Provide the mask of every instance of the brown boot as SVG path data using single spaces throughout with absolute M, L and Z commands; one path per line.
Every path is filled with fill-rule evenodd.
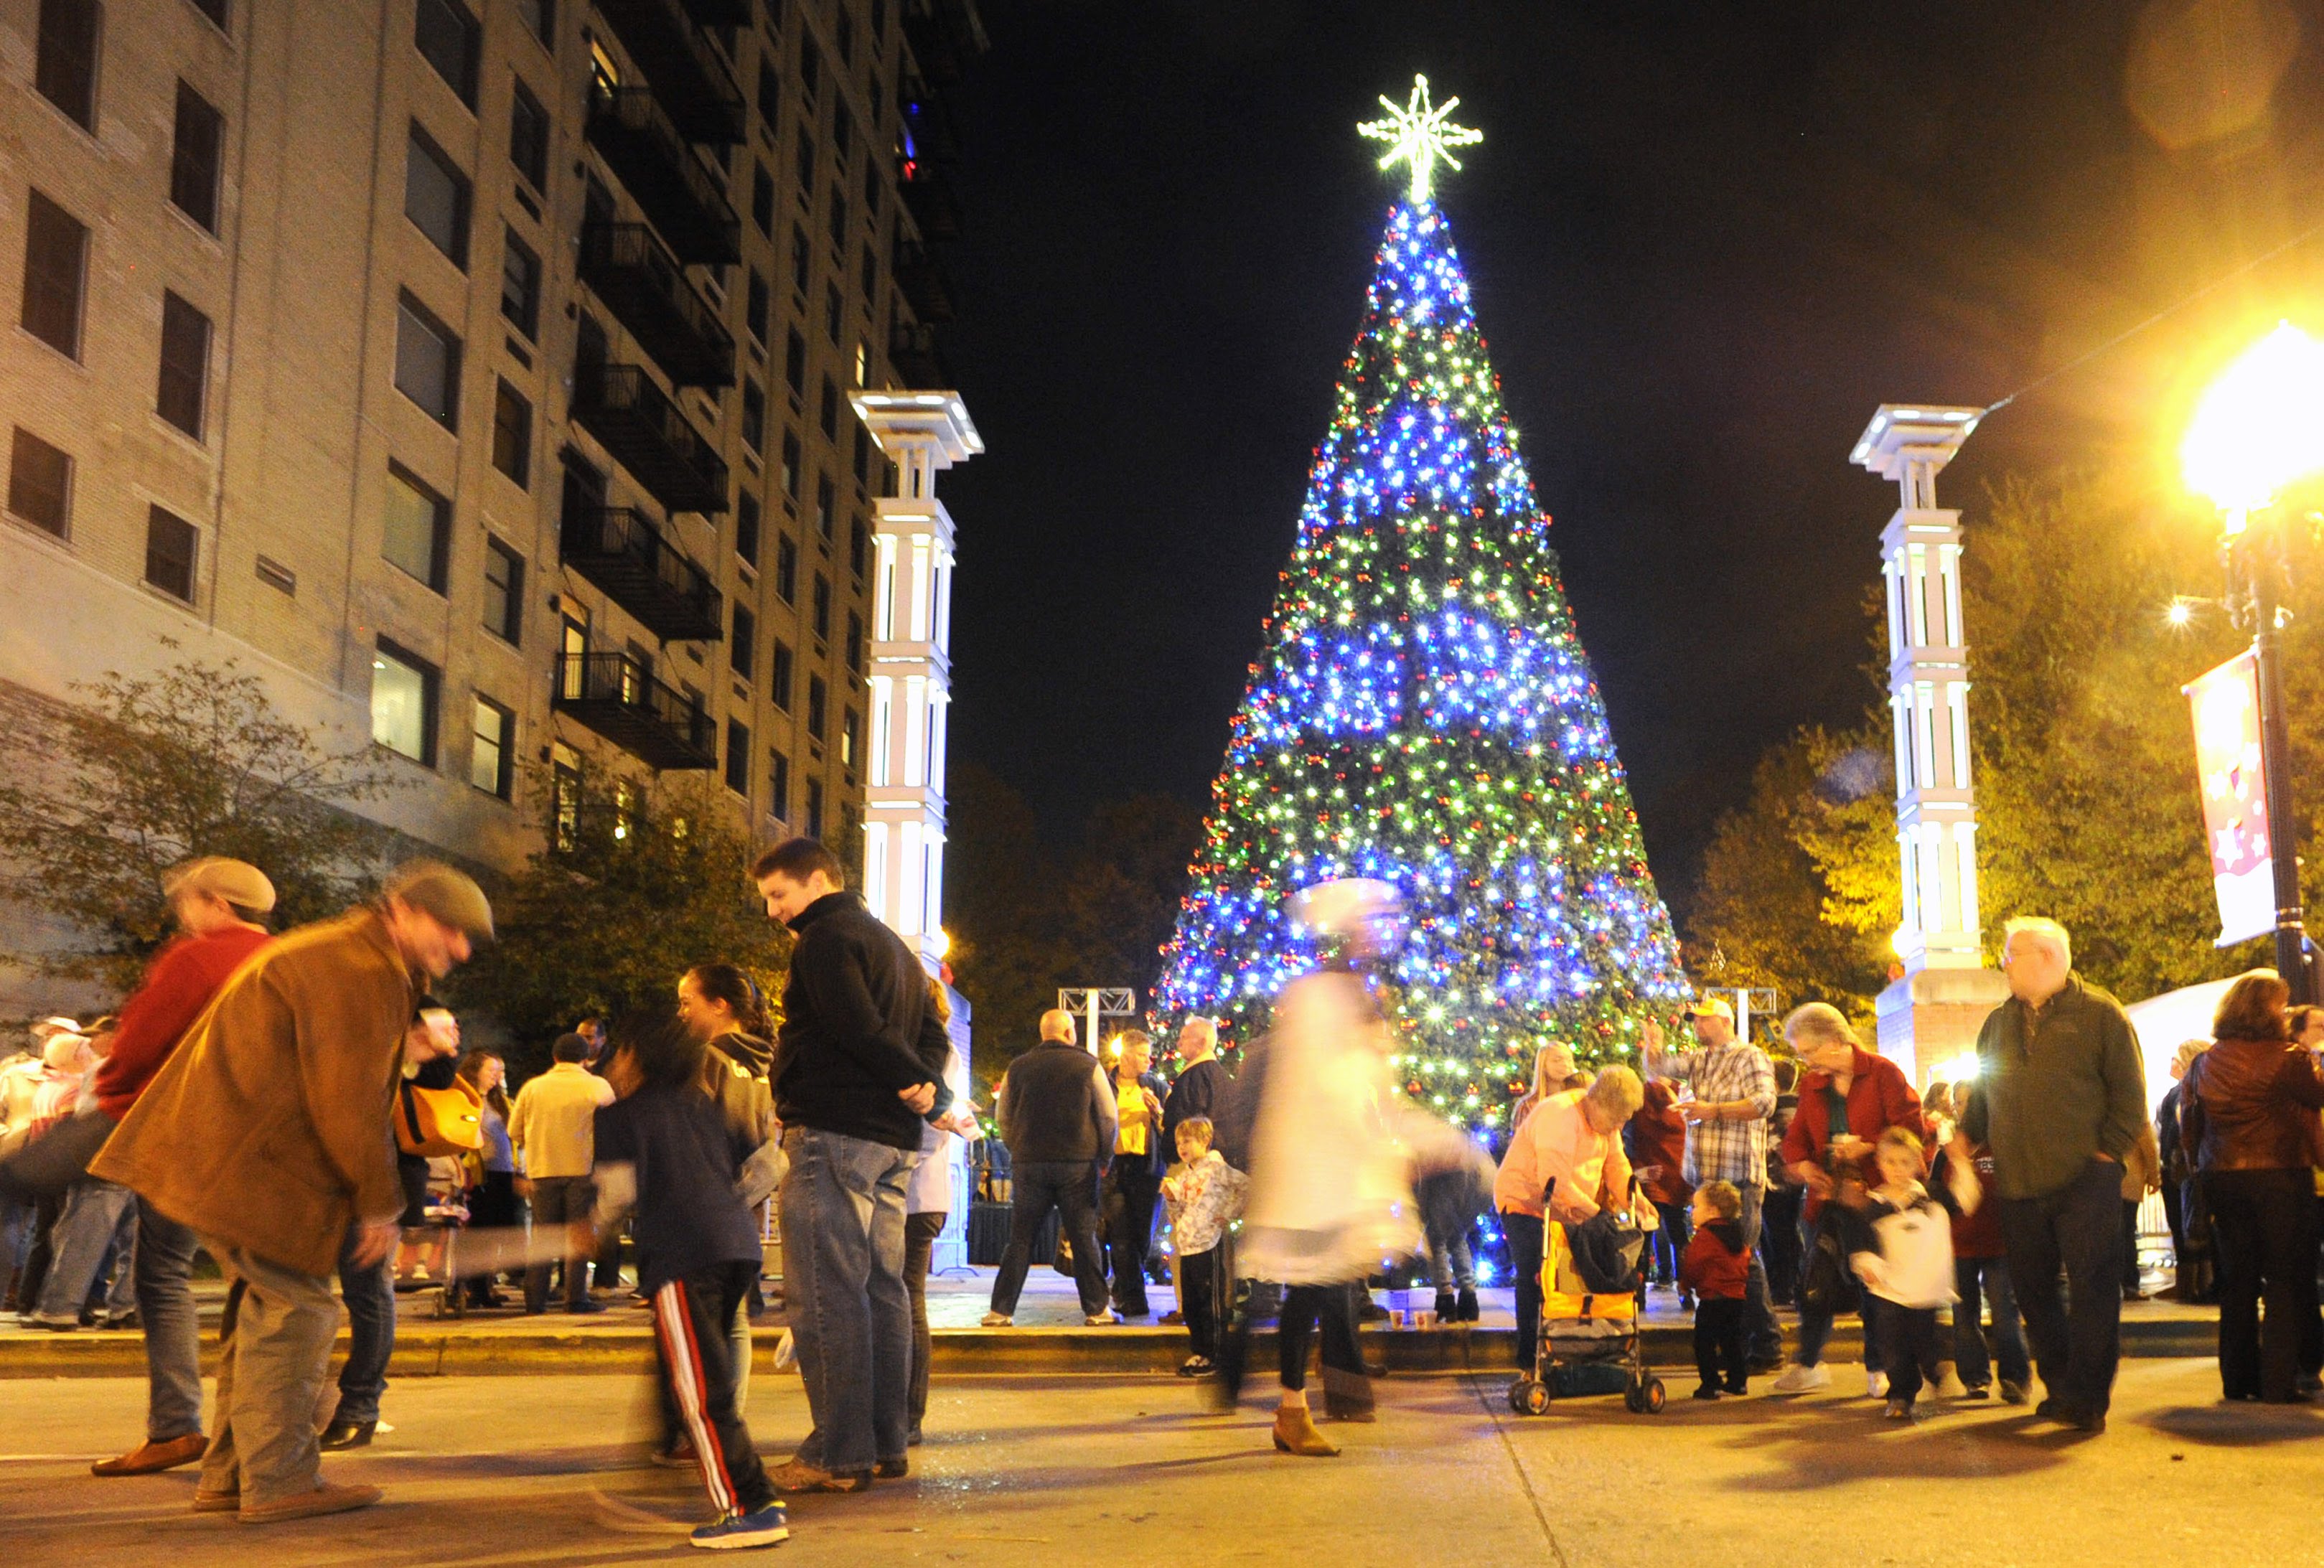
M 1304 1456 L 1326 1457 L 1339 1455 L 1340 1449 L 1325 1438 L 1314 1425 L 1306 1407 L 1287 1406 L 1277 1408 L 1273 1429 L 1273 1443 L 1277 1451 Z
M 294 1494 L 266 1504 L 242 1503 L 237 1513 L 243 1524 L 263 1524 L 352 1511 L 380 1502 L 384 1493 L 376 1486 L 321 1483 L 309 1491 Z
M 92 1463 L 92 1473 L 100 1477 L 144 1475 L 161 1472 L 201 1459 L 207 1449 L 208 1441 L 203 1434 L 196 1433 L 163 1442 L 145 1442 L 126 1454 Z

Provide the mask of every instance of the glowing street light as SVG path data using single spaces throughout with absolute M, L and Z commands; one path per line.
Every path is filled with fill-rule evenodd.
M 2281 666 L 2279 601 L 2284 580 L 2284 542 L 2278 528 L 2250 529 L 2252 521 L 2265 519 L 2286 487 L 2324 471 L 2324 344 L 2285 321 L 2236 360 L 2203 392 L 2180 448 L 2187 487 L 2209 500 L 2222 512 L 2229 618 L 2252 631 L 2274 900 L 2276 966 L 2297 1004 L 2311 1001 L 2290 774 L 2290 746 Z

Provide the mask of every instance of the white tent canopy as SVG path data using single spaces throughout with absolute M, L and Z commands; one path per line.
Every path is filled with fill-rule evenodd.
M 2145 1065 L 2146 1084 L 2150 1106 L 2158 1105 L 2171 1086 L 2170 1065 L 2180 1044 L 2190 1038 L 2209 1041 L 2213 1017 L 2220 1001 L 2233 982 L 2231 977 L 2172 991 L 2126 1008 L 2136 1031 Z

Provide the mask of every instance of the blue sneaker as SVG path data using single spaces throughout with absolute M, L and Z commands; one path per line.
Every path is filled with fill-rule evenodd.
M 715 1522 L 698 1526 L 690 1533 L 691 1545 L 706 1549 L 740 1549 L 772 1546 L 788 1538 L 786 1507 L 781 1501 L 772 1501 L 748 1514 L 730 1514 Z

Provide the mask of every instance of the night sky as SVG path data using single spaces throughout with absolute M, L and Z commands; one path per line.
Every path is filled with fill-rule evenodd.
M 1274 590 L 1396 186 L 1351 128 L 1422 71 L 1487 138 L 1438 183 L 1637 801 L 1657 879 L 1681 894 L 1717 812 L 1742 800 L 1756 755 L 1801 723 L 1849 724 L 1868 706 L 1866 599 L 1895 489 L 1846 461 L 1880 401 L 1991 402 L 2324 219 L 2324 0 L 1970 0 L 1934 9 L 1890 4 L 1274 0 L 984 0 L 992 48 L 955 94 L 968 238 L 950 256 L 961 312 L 945 350 L 989 450 L 943 484 L 960 532 L 953 747 L 1015 783 L 1060 840 L 1100 801 L 1154 789 L 1204 803 Z M 2317 320 L 2324 237 L 2308 242 L 1989 419 L 1940 484 L 1973 529 L 1985 484 L 2006 473 L 2080 462 L 2152 468 L 2157 505 L 2181 505 L 2167 459 L 2192 387 L 2277 315 Z

